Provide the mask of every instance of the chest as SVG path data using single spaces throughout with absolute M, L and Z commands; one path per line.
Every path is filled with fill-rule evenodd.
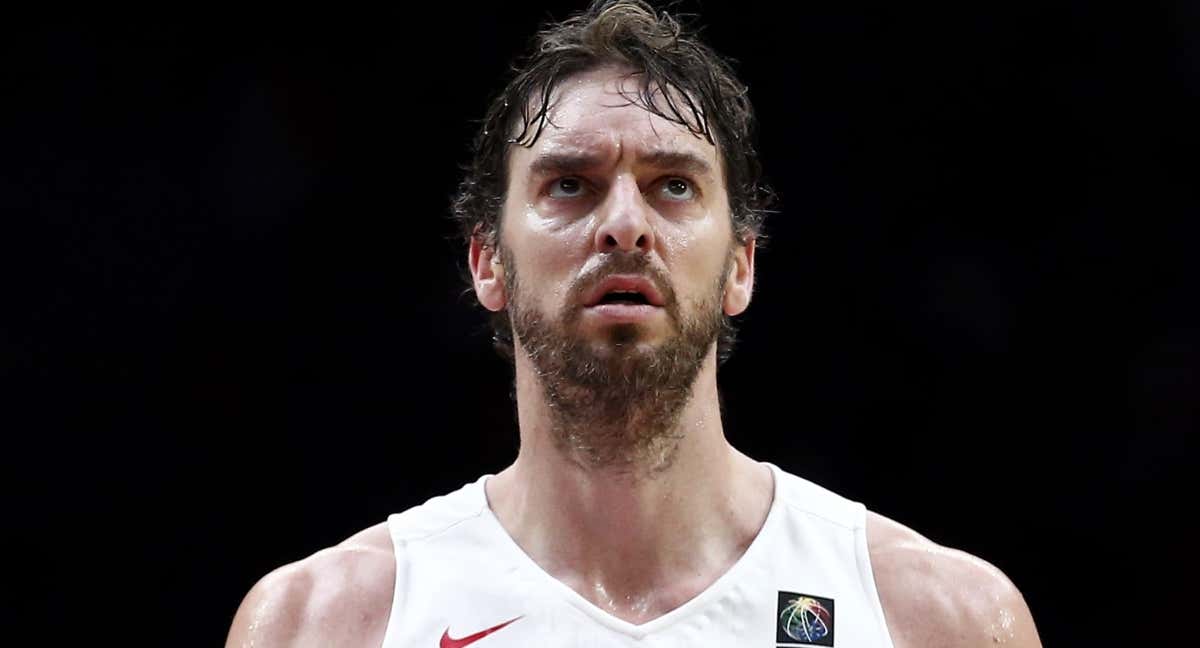
M 664 614 L 637 624 L 618 618 L 559 581 L 548 580 L 548 575 L 518 568 L 504 569 L 476 577 L 435 578 L 417 566 L 409 570 L 390 620 L 384 648 L 412 647 L 443 648 L 509 648 L 537 646 L 560 648 L 651 648 L 837 646 L 847 648 L 887 648 L 891 646 L 870 602 L 852 583 L 835 583 L 818 573 L 791 573 L 774 570 L 769 560 L 759 565 L 747 565 Z

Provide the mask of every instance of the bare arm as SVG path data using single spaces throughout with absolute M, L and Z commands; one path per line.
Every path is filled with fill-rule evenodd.
M 984 561 L 964 552 L 940 546 L 891 520 L 872 514 L 868 521 L 868 541 L 873 569 L 889 630 L 897 648 L 979 647 L 1040 648 L 1041 644 L 1030 610 L 1016 587 L 1001 571 Z
M 260 580 L 244 598 L 235 616 L 226 643 L 226 648 L 303 648 L 332 645 L 356 648 L 378 648 L 382 643 L 390 611 L 394 584 L 395 563 L 386 529 L 380 526 L 368 530 L 335 547 L 321 551 L 301 561 L 277 569 Z

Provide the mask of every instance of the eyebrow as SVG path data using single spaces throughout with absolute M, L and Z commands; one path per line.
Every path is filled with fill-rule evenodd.
M 604 158 L 597 154 L 581 152 L 552 152 L 539 155 L 531 164 L 529 168 L 530 174 L 534 176 L 557 175 L 567 175 L 576 174 L 601 165 Z
M 678 169 L 699 176 L 713 177 L 713 169 L 707 161 L 693 153 L 684 151 L 654 150 L 638 160 L 655 168 L 668 169 Z
M 550 152 L 541 154 L 532 161 L 529 168 L 530 174 L 537 177 L 551 175 L 566 175 L 577 174 L 602 165 L 605 159 L 603 155 L 581 151 L 573 152 Z M 661 169 L 677 169 L 694 175 L 713 177 L 713 168 L 706 160 L 691 152 L 664 150 L 653 150 L 638 158 L 638 163 Z

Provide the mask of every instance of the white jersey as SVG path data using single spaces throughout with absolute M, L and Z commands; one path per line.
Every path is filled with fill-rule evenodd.
M 837 646 L 841 648 L 892 648 L 875 584 L 866 543 L 866 508 L 772 465 L 775 496 L 763 527 L 741 558 L 708 588 L 678 608 L 639 626 L 611 615 L 541 569 L 509 536 L 488 506 L 483 486 L 488 475 L 450 494 L 389 517 L 388 524 L 396 555 L 396 583 L 383 648 L 530 648 L 771 648 L 797 646 Z

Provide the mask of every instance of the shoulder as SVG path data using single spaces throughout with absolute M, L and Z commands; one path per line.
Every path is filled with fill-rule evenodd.
M 890 633 L 897 647 L 920 646 L 931 648 L 1006 645 L 1016 648 L 1041 647 L 1029 608 L 1017 588 L 999 569 L 970 554 L 938 545 L 908 528 L 882 516 L 868 512 L 867 521 L 868 549 L 877 587 Z
M 294 563 L 278 568 L 262 578 L 244 598 L 234 619 L 226 644 L 227 648 L 255 647 L 259 648 L 323 646 L 381 646 L 390 611 L 395 577 L 395 559 L 386 523 L 380 523 L 361 532 L 341 543 Z

